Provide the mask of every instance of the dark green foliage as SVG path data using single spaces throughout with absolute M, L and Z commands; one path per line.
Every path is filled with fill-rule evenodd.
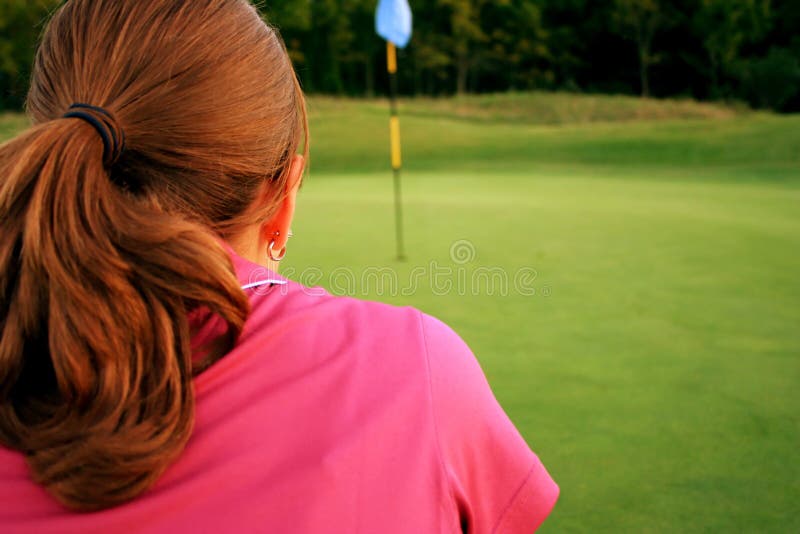
M 61 0 L 0 0 L 0 109 L 13 109 L 22 107 L 26 93 L 37 40 L 49 13 L 60 4 Z
M 800 24 L 800 8 L 791 0 L 410 0 L 414 16 L 414 35 L 408 48 L 401 52 L 400 86 L 403 93 L 434 95 L 541 89 L 692 97 L 703 99 L 745 100 L 757 106 L 786 111 L 800 110 L 800 90 L 789 67 L 800 58 L 800 41 L 794 35 Z M 384 45 L 372 29 L 376 0 L 308 0 L 301 2 L 274 2 L 263 7 L 266 16 L 282 30 L 308 91 L 365 96 L 386 92 Z
M 797 55 L 785 48 L 773 47 L 765 57 L 751 60 L 743 63 L 741 76 L 743 83 L 743 94 L 754 107 L 781 109 L 785 107 L 789 100 L 800 94 L 800 62 Z
M 558 90 L 737 100 L 782 111 L 800 111 L 800 88 L 795 69 L 800 59 L 800 3 L 796 0 L 409 0 L 414 14 L 414 35 L 407 49 L 400 52 L 399 86 L 404 94 L 440 95 L 518 90 Z M 386 94 L 385 45 L 374 32 L 374 11 L 378 0 L 256 0 L 256 4 L 267 19 L 281 31 L 306 91 L 345 95 Z M 44 17 L 60 0 L 1 0 L 0 5 L 0 108 L 19 108 L 23 99 L 35 43 Z

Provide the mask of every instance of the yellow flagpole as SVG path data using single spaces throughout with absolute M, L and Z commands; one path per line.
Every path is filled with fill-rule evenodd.
M 397 58 L 396 47 L 391 41 L 387 41 L 387 68 L 390 80 L 390 135 L 391 163 L 394 177 L 395 211 L 397 258 L 401 261 L 405 259 L 404 247 L 400 173 L 402 165 L 401 149 L 400 128 L 397 106 Z

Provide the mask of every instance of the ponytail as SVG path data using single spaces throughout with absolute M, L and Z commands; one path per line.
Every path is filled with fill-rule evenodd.
M 25 454 L 34 479 L 65 505 L 76 510 L 95 510 L 125 502 L 145 491 L 183 449 L 191 433 L 194 409 L 192 378 L 200 367 L 193 364 L 187 311 L 204 306 L 229 324 L 222 353 L 228 350 L 241 331 L 248 312 L 248 303 L 236 280 L 229 257 L 210 228 L 164 208 L 152 195 L 134 194 L 111 180 L 101 137 L 84 121 L 58 118 L 38 125 L 0 148 L 0 443 Z M 220 356 L 217 352 L 201 366 Z
M 192 430 L 194 406 L 192 378 L 230 350 L 243 327 L 249 308 L 219 237 L 233 239 L 273 216 L 288 185 L 287 155 L 309 150 L 305 102 L 283 42 L 248 0 L 69 0 L 55 12 L 43 34 L 32 73 L 26 108 L 35 126 L 0 149 L 0 444 L 25 454 L 33 478 L 66 506 L 76 510 L 98 510 L 128 501 L 145 491 L 183 450 Z M 192 352 L 189 313 L 195 309 L 214 314 L 229 326 L 224 334 Z

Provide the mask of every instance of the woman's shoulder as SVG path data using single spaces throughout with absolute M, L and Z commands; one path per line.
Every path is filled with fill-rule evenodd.
M 478 366 L 471 351 L 459 335 L 443 321 L 413 306 L 391 304 L 342 295 L 335 295 L 320 287 L 309 287 L 292 281 L 288 283 L 273 287 L 263 294 L 251 297 L 252 311 L 242 335 L 242 343 L 250 343 L 252 337 L 273 340 L 280 337 L 283 344 L 305 353 L 324 354 L 332 351 L 347 352 L 356 358 L 373 361 L 379 359 L 382 365 L 398 365 L 406 367 L 413 361 L 419 375 L 447 373 L 453 368 L 474 368 Z
M 301 326 L 319 332 L 341 331 L 366 337 L 372 336 L 387 340 L 392 337 L 407 341 L 411 337 L 423 337 L 426 328 L 447 328 L 444 324 L 412 306 L 392 304 L 345 295 L 336 295 L 321 287 L 310 287 L 287 279 L 285 284 L 273 286 L 260 294 L 251 296 L 251 310 L 250 328 L 259 329 L 268 326 L 275 327 L 278 323 L 291 322 L 296 328 Z
M 275 293 L 262 304 L 254 300 L 253 322 L 245 327 L 265 332 L 269 331 L 296 332 L 288 337 L 296 347 L 313 345 L 323 352 L 332 346 L 347 347 L 347 351 L 370 359 L 379 358 L 382 364 L 390 366 L 395 362 L 406 367 L 413 360 L 416 364 L 415 375 L 428 377 L 435 387 L 450 388 L 448 396 L 455 399 L 469 398 L 475 390 L 488 391 L 488 385 L 479 363 L 470 348 L 458 333 L 444 321 L 427 312 L 411 306 L 398 305 L 333 294 L 321 287 L 309 287 L 290 281 L 279 288 L 274 288 Z

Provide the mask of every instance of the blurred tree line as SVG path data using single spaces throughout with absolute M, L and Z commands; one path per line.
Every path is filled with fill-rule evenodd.
M 414 14 L 414 35 L 408 47 L 400 53 L 399 83 L 402 93 L 433 95 L 514 90 L 552 90 L 692 97 L 704 100 L 744 100 L 756 107 L 800 112 L 800 0 L 409 0 Z M 259 9 L 281 32 L 307 92 L 370 96 L 387 92 L 384 43 L 374 33 L 374 11 L 378 0 L 258 0 Z M 62 0 L 0 0 L 0 108 L 20 107 L 24 95 L 35 42 L 46 16 Z

